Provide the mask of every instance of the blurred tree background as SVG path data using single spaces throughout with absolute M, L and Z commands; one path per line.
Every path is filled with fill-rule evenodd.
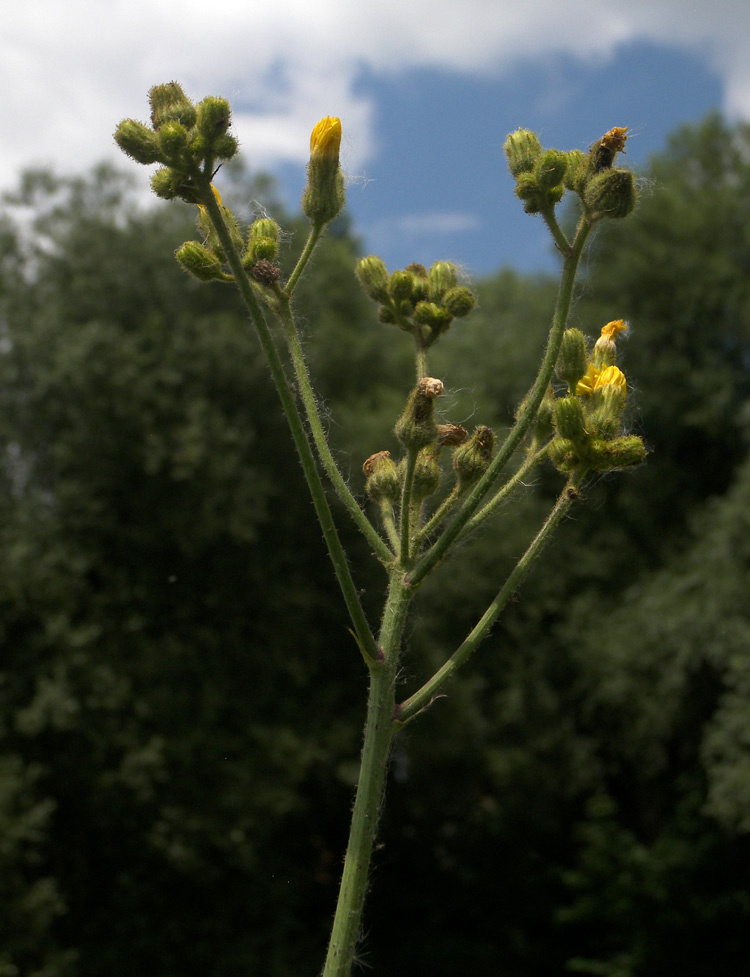
M 144 210 L 131 178 L 102 167 L 83 180 L 30 172 L 4 206 L 0 224 L 0 977 L 237 977 L 298 977 L 319 972 L 334 904 L 360 745 L 366 678 L 261 356 L 234 290 L 188 280 L 172 258 L 177 245 L 195 235 L 194 212 L 180 204 Z M 678 133 L 647 171 L 637 214 L 596 236 L 573 323 L 594 337 L 609 318 L 629 319 L 632 336 L 619 346 L 630 383 L 631 428 L 644 436 L 651 452 L 644 468 L 595 482 L 465 674 L 398 742 L 369 896 L 362 963 L 385 975 L 552 977 L 570 972 L 618 977 L 700 977 L 743 972 L 750 949 L 750 377 L 750 128 L 712 119 Z M 335 225 L 299 293 L 306 342 L 340 462 L 359 492 L 363 459 L 394 444 L 391 429 L 413 378 L 408 338 L 377 320 L 352 275 L 359 246 L 345 220 Z M 478 284 L 480 308 L 435 349 L 432 370 L 445 381 L 444 420 L 506 428 L 536 369 L 557 283 L 504 270 Z M 404 664 L 405 695 L 461 640 L 535 531 L 560 482 L 545 469 L 488 532 L 434 575 L 419 602 Z M 339 523 L 369 612 L 376 622 L 383 577 L 342 512 Z M 239 208 L 256 199 L 280 216 L 270 183 L 235 169 L 227 198 Z M 297 219 L 286 217 L 289 262 L 305 234 Z

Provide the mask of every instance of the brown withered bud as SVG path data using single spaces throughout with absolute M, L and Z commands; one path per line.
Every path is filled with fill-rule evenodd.
M 273 286 L 279 279 L 282 270 L 277 266 L 273 264 L 267 259 L 261 259 L 250 268 L 250 273 L 256 281 L 265 286 Z
M 595 174 L 612 166 L 615 157 L 618 152 L 624 152 L 628 127 L 614 127 L 602 136 L 598 143 L 594 143 L 590 150 L 591 168 Z
M 463 426 L 452 424 L 437 424 L 437 448 L 458 446 L 464 443 L 468 438 L 468 432 Z

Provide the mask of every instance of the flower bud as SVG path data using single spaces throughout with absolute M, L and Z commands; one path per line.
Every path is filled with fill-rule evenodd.
M 185 94 L 181 86 L 176 81 L 152 87 L 149 92 L 149 101 L 151 108 L 151 119 L 153 127 L 158 130 L 166 121 L 175 120 L 189 128 L 195 125 L 197 113 L 195 107 Z
M 430 298 L 436 302 L 440 302 L 445 292 L 457 285 L 457 274 L 455 266 L 451 263 L 443 261 L 438 261 L 433 264 L 429 273 L 429 290 Z
M 473 432 L 469 440 L 464 444 L 456 449 L 453 456 L 453 463 L 460 489 L 465 489 L 477 482 L 486 471 L 491 461 L 495 443 L 495 435 L 491 428 L 484 426 L 477 426 Z
M 504 152 L 506 156 L 511 174 L 516 178 L 525 173 L 530 173 L 534 168 L 538 159 L 542 154 L 542 146 L 536 134 L 532 131 L 519 128 L 507 137 L 504 146 Z
M 360 260 L 355 268 L 355 274 L 366 294 L 377 302 L 387 302 L 389 278 L 385 264 L 379 257 L 371 255 Z
M 588 167 L 588 161 L 586 156 L 581 150 L 570 150 L 567 155 L 567 167 L 564 179 L 564 186 L 568 189 L 580 194 L 584 190 Z
M 422 449 L 418 455 L 414 471 L 412 486 L 412 498 L 416 500 L 423 499 L 434 493 L 439 487 L 441 474 L 439 464 L 433 450 L 428 447 Z
M 159 161 L 163 161 L 156 135 L 152 129 L 132 119 L 125 119 L 118 125 L 114 134 L 114 138 L 118 146 L 129 156 L 137 162 L 146 165 Z
M 437 425 L 434 414 L 434 399 L 443 393 L 443 382 L 437 379 L 426 377 L 421 379 L 410 394 L 405 408 L 395 427 L 396 436 L 403 445 L 410 449 L 418 449 L 432 444 L 437 439 Z
M 262 218 L 253 222 L 248 231 L 247 245 L 243 259 L 243 264 L 247 267 L 252 267 L 258 262 L 264 260 L 271 263 L 278 257 L 280 228 L 277 222 L 269 218 Z
M 182 124 L 174 120 L 167 120 L 158 130 L 157 136 L 162 158 L 172 165 L 176 165 L 180 163 L 188 144 L 188 131 Z
M 388 288 L 388 292 L 397 304 L 405 301 L 409 303 L 409 307 L 411 310 L 411 298 L 413 293 L 415 282 L 415 276 L 407 270 L 396 270 L 390 277 Z
M 558 150 L 551 149 L 544 152 L 538 160 L 534 168 L 534 174 L 537 180 L 538 186 L 544 190 L 550 190 L 562 184 L 568 167 L 568 158 L 566 153 Z
M 630 170 L 610 168 L 598 173 L 587 182 L 583 196 L 586 207 L 593 217 L 598 218 L 606 217 L 614 219 L 624 218 L 633 211 L 636 201 L 636 192 L 634 175 Z
M 210 250 L 198 242 L 189 240 L 178 249 L 175 256 L 179 264 L 188 272 L 196 278 L 202 281 L 229 281 L 231 277 L 224 273 L 220 259 Z
M 551 442 L 549 448 L 549 457 L 551 461 L 560 472 L 564 474 L 569 474 L 579 468 L 581 463 L 577 453 L 575 445 L 569 440 L 564 438 L 556 437 Z
M 590 467 L 596 471 L 607 471 L 629 467 L 639 464 L 645 459 L 647 453 L 641 437 L 633 435 L 619 437 L 608 441 L 595 441 L 590 447 Z
M 587 437 L 586 424 L 580 399 L 575 396 L 567 396 L 556 401 L 554 416 L 555 427 L 560 437 L 568 440 L 577 445 L 584 443 Z
M 617 366 L 608 366 L 599 373 L 594 385 L 592 405 L 593 409 L 590 415 L 590 423 L 604 437 L 612 437 L 619 432 L 622 415 L 626 404 L 626 378 Z
M 151 188 L 155 195 L 163 199 L 170 200 L 182 195 L 183 185 L 183 180 L 182 176 L 171 169 L 166 167 L 161 167 L 151 177 L 150 182 Z
M 363 471 L 366 477 L 365 489 L 367 494 L 374 502 L 387 501 L 393 503 L 399 498 L 401 489 L 397 467 L 391 458 L 389 451 L 381 451 L 369 457 L 363 464 Z
M 464 427 L 460 425 L 450 424 L 437 424 L 437 444 L 438 448 L 449 447 L 454 447 L 465 443 L 468 438 L 468 433 Z
M 197 108 L 196 128 L 206 141 L 208 149 L 213 150 L 216 139 L 226 134 L 231 122 L 231 109 L 229 103 L 226 99 L 212 96 L 208 96 L 198 103 Z
M 624 151 L 627 135 L 626 135 L 628 127 L 614 127 L 603 135 L 599 141 L 592 146 L 589 152 L 590 168 L 595 174 L 611 167 L 617 153 Z
M 473 310 L 476 305 L 476 298 L 469 288 L 462 286 L 457 286 L 448 290 L 443 297 L 442 305 L 445 309 L 452 317 L 459 318 L 465 317 Z
M 627 324 L 622 320 L 614 320 L 602 327 L 601 334 L 595 343 L 592 355 L 593 365 L 599 369 L 616 364 L 616 338 L 621 331 L 627 329 Z
M 585 338 L 581 331 L 575 328 L 566 330 L 563 334 L 560 351 L 555 368 L 556 375 L 559 379 L 567 384 L 569 392 L 574 392 L 578 381 L 586 374 L 588 359 Z
M 307 185 L 302 197 L 302 208 L 307 217 L 316 225 L 326 224 L 335 218 L 344 206 L 345 197 L 343 176 L 340 171 L 339 156 L 341 137 L 341 123 L 337 117 L 326 117 L 318 122 L 312 131 L 310 145 L 310 159 L 307 170 L 308 178 Z

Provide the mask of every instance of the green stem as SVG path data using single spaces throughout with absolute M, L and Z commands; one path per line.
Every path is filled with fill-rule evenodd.
M 570 478 L 541 529 L 527 549 L 506 581 L 479 621 L 459 647 L 444 664 L 419 690 L 396 708 L 396 723 L 400 729 L 431 704 L 436 695 L 459 667 L 465 663 L 487 634 L 513 594 L 526 576 L 532 564 L 551 537 L 554 531 L 577 497 L 577 488 L 583 476 L 575 475 Z
M 408 448 L 406 459 L 400 506 L 400 562 L 403 567 L 408 566 L 410 561 L 410 549 L 412 525 L 412 492 L 418 449 Z
M 392 572 L 380 636 L 381 663 L 372 670 L 360 771 L 338 899 L 326 961 L 322 977 L 349 977 L 355 956 L 367 886 L 367 880 L 384 788 L 391 744 L 394 732 L 395 685 L 401 642 L 409 600 L 400 572 Z
M 288 279 L 283 292 L 290 298 L 306 266 L 309 261 L 318 242 L 321 237 L 326 225 L 323 224 L 312 227 L 304 247 L 295 267 Z
M 432 534 L 435 530 L 453 510 L 458 503 L 461 497 L 461 491 L 459 486 L 456 484 L 449 494 L 438 507 L 420 531 L 415 543 L 417 547 Z
M 571 245 L 557 222 L 554 206 L 541 210 L 541 214 L 553 238 L 558 249 L 564 257 L 568 257 L 571 251 Z
M 428 367 L 428 358 L 426 348 L 418 344 L 417 343 L 416 352 L 416 370 L 417 382 L 428 375 L 427 371 Z
M 283 325 L 287 344 L 295 372 L 300 394 L 314 442 L 325 471 L 331 481 L 338 496 L 380 560 L 387 565 L 392 559 L 393 555 L 360 506 L 347 485 L 333 457 L 323 428 L 303 351 L 295 325 L 291 307 L 286 297 L 282 297 L 280 317 Z
M 245 305 L 257 332 L 290 428 L 339 584 L 361 647 L 366 655 L 374 661 L 378 656 L 373 636 L 364 614 L 332 516 L 312 451 L 283 366 L 269 329 L 245 271 L 210 185 L 208 182 L 202 201 L 209 214 Z
M 549 442 L 537 451 L 530 453 L 519 468 L 498 491 L 488 503 L 466 523 L 462 532 L 462 536 L 470 533 L 477 529 L 486 519 L 490 517 L 514 489 L 521 484 L 532 468 L 546 456 L 549 448 Z
M 563 334 L 568 319 L 578 265 L 591 225 L 587 217 L 583 216 L 580 221 L 574 242 L 563 262 L 563 268 L 557 301 L 544 358 L 534 383 L 519 411 L 514 426 L 486 472 L 465 500 L 458 514 L 409 574 L 409 583 L 416 587 L 436 564 L 444 557 L 448 549 L 477 510 L 482 500 L 520 443 L 534 420 L 551 378 L 559 352 Z

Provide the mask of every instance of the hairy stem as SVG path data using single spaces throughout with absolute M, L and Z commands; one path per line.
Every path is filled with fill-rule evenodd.
M 577 475 L 571 477 L 556 502 L 549 516 L 484 614 L 463 642 L 437 672 L 413 695 L 396 708 L 396 721 L 399 728 L 406 724 L 428 706 L 440 690 L 460 666 L 465 663 L 481 642 L 497 619 L 511 597 L 528 573 L 531 566 L 550 538 L 577 496 L 577 487 L 582 477 Z
M 357 787 L 348 843 L 330 942 L 322 977 L 349 977 L 360 934 L 361 919 L 367 888 L 367 880 L 386 778 L 389 754 L 394 731 L 395 683 L 402 637 L 409 601 L 401 572 L 395 570 L 391 576 L 380 635 L 381 662 L 372 669 L 359 780 Z
M 382 563 L 389 563 L 393 555 L 364 512 L 348 487 L 332 455 L 322 424 L 303 351 L 294 322 L 293 314 L 287 300 L 282 305 L 281 318 L 290 355 L 294 368 L 300 395 L 315 445 L 322 464 L 338 496 Z
M 332 516 L 310 444 L 283 366 L 269 329 L 235 247 L 211 187 L 208 183 L 202 201 L 209 214 L 246 307 L 257 332 L 288 422 L 340 587 L 361 648 L 372 661 L 378 658 L 373 636 L 366 619 Z

